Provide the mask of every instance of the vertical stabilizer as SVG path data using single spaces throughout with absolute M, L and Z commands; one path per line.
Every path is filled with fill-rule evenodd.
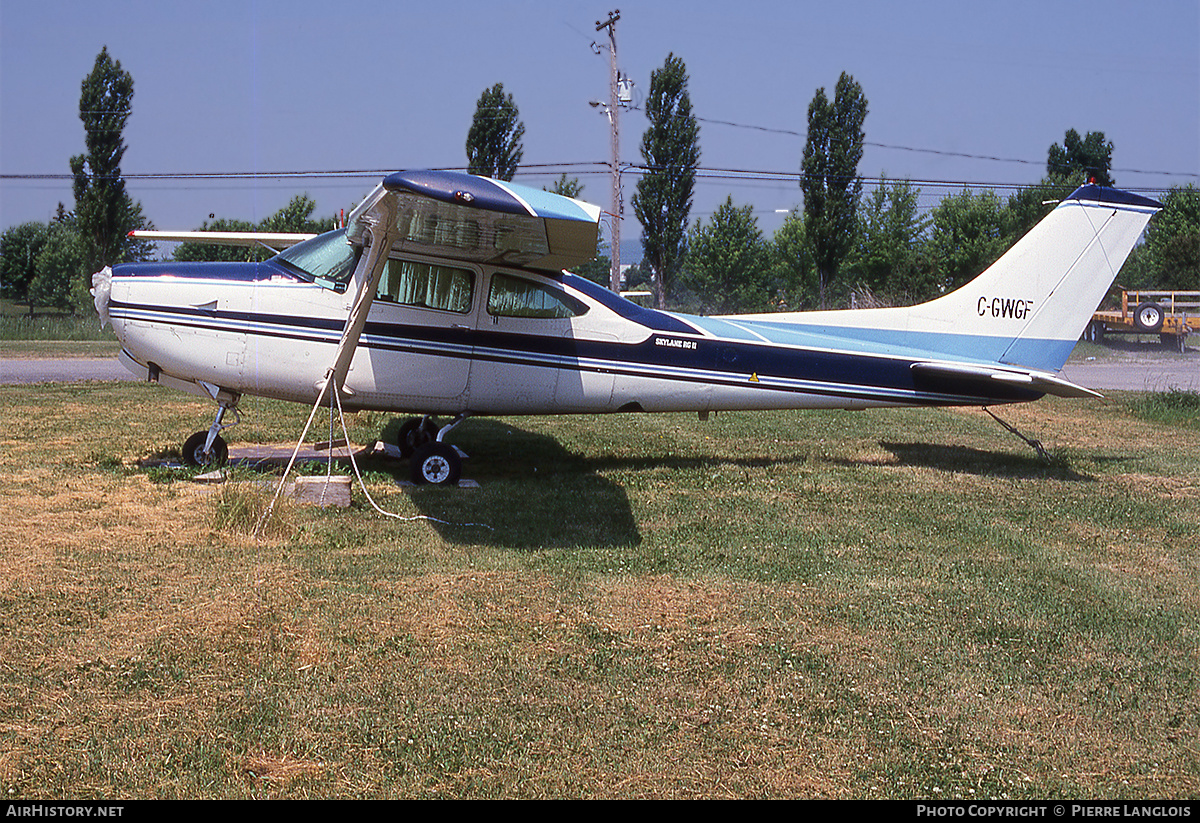
M 856 345 L 868 344 L 895 354 L 920 353 L 931 358 L 1023 367 L 1052 373 L 1060 370 L 1152 215 L 1163 207 L 1157 201 L 1124 191 L 1089 185 L 1077 189 L 993 264 L 970 283 L 942 297 L 911 307 L 740 316 L 790 330 L 840 338 Z
M 944 305 L 949 312 L 965 312 L 982 334 L 1012 338 L 996 360 L 1003 363 L 1057 371 L 1063 364 L 1152 216 L 1162 204 L 1131 193 L 1090 185 L 1078 188 L 992 266 L 965 287 L 926 306 L 935 312 Z

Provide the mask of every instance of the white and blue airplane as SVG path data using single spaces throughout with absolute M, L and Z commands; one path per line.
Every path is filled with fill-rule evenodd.
M 352 212 L 345 228 L 316 236 L 269 239 L 295 244 L 263 263 L 134 263 L 109 268 L 93 277 L 97 309 L 112 324 L 123 346 L 119 359 L 137 375 L 215 400 L 218 407 L 212 426 L 189 437 L 182 452 L 189 463 L 224 462 L 228 448 L 219 433 L 243 396 L 254 395 L 312 404 L 337 398 L 344 408 L 409 412 L 399 442 L 417 483 L 455 484 L 461 471 L 461 455 L 444 438 L 468 416 L 545 414 L 746 410 L 923 406 L 986 406 L 1035 400 L 1046 394 L 1079 397 L 1099 395 L 1056 376 L 1145 226 L 1162 204 L 1135 194 L 1086 184 L 1070 195 L 1001 258 L 969 284 L 930 302 L 910 307 L 703 317 L 646 309 L 565 270 L 594 257 L 601 210 L 593 205 L 520 185 L 453 172 L 417 171 L 391 174 Z

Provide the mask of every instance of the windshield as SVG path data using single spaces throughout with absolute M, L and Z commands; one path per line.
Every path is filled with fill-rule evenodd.
M 345 228 L 323 234 L 298 244 L 280 253 L 274 260 L 284 263 L 306 279 L 316 282 L 330 283 L 344 288 L 356 266 L 360 250 L 348 242 Z

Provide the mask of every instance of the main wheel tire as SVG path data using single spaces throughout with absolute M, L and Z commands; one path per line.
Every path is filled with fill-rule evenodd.
M 1144 302 L 1137 306 L 1134 313 L 1134 323 L 1139 330 L 1146 333 L 1156 333 L 1160 331 L 1163 325 L 1165 317 L 1162 307 L 1158 304 L 1153 302 Z
M 453 485 L 457 483 L 461 474 L 462 463 L 457 451 L 447 444 L 434 441 L 418 448 L 411 458 L 411 474 L 413 483 L 419 485 Z
M 224 465 L 228 459 L 228 447 L 225 441 L 219 435 L 215 437 L 210 450 L 206 454 L 203 450 L 208 434 L 208 430 L 196 432 L 186 440 L 182 450 L 182 455 L 184 463 L 191 466 L 218 468 Z
M 397 445 L 403 457 L 410 457 L 421 447 L 435 440 L 438 430 L 436 422 L 430 418 L 424 418 L 410 417 L 402 424 L 397 435 Z

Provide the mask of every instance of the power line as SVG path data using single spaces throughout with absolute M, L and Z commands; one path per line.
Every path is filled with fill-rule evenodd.
M 1045 161 L 1036 161 L 1023 158 L 1014 158 L 939 149 L 934 149 L 891 144 L 864 140 L 862 144 L 876 148 L 949 157 L 1036 166 L 1046 166 Z M 695 119 L 701 122 L 769 133 L 773 133 L 802 138 L 807 137 L 807 133 L 790 129 L 775 128 L 696 116 Z M 1200 178 L 1200 174 L 1193 173 L 1124 168 L 1112 168 L 1108 171 L 1126 174 L 1138 174 Z
M 286 170 L 263 172 L 200 172 L 134 173 L 121 175 L 120 179 L 145 183 L 162 182 L 196 183 L 228 181 L 251 183 L 274 181 L 306 181 L 367 180 L 378 179 L 398 170 L 392 168 L 380 169 Z M 866 186 L 903 182 L 919 188 L 1015 191 L 1038 187 L 1041 182 L 1027 183 L 998 182 L 984 180 L 916 179 L 889 177 L 857 176 Z M 798 171 L 782 171 L 746 168 L 698 167 L 695 175 L 700 180 L 751 183 L 779 183 L 798 186 L 803 175 Z M 567 172 L 580 177 L 608 177 L 611 173 L 611 163 L 600 161 L 522 165 L 517 173 L 521 177 L 554 177 Z M 0 181 L 70 181 L 74 179 L 72 174 L 0 174 Z M 647 165 L 623 163 L 619 169 L 621 174 L 643 175 L 653 170 Z M 1123 187 L 1130 191 L 1154 194 L 1169 191 L 1163 187 Z M 465 167 L 440 167 L 439 171 L 465 171 Z M 1186 177 L 1197 177 L 1193 174 L 1161 172 Z
M 167 172 L 125 173 L 108 177 L 110 179 L 139 180 L 260 180 L 283 179 L 368 178 L 384 176 L 408 169 L 379 168 L 373 169 L 301 170 L 223 172 Z M 593 167 L 596 173 L 608 173 L 609 164 L 597 161 L 522 165 L 520 171 L 536 174 L 553 174 L 580 167 Z M 0 173 L 0 180 L 74 180 L 74 175 L 69 173 Z M 466 171 L 465 165 L 421 170 L 450 171 Z M 91 179 L 106 179 L 100 175 Z

